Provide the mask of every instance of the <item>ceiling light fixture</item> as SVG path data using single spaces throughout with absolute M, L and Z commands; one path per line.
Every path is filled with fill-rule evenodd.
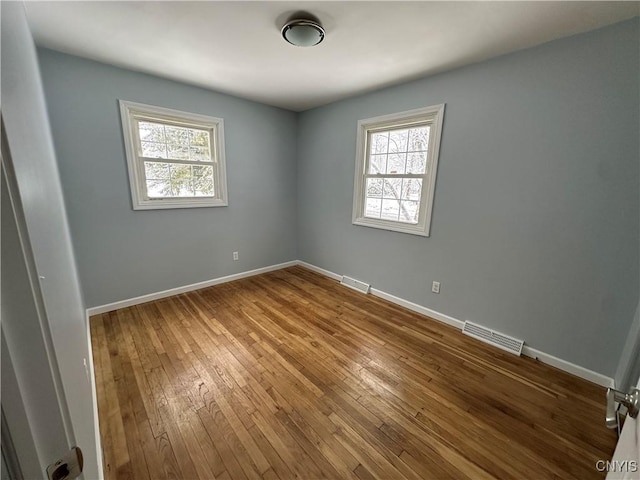
M 281 32 L 284 39 L 289 43 L 296 46 L 305 47 L 315 46 L 322 42 L 325 36 L 325 32 L 319 21 L 300 18 L 295 18 L 297 19 L 290 20 L 282 27 Z

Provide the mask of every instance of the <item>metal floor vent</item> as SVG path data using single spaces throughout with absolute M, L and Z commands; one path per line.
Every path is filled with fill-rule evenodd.
M 463 333 L 504 350 L 517 355 L 520 357 L 524 343 L 523 340 L 516 339 L 503 334 L 473 323 L 465 321 L 462 331 Z
M 348 287 L 356 290 L 366 294 L 369 292 L 370 285 L 361 281 L 346 276 L 342 276 L 341 284 Z

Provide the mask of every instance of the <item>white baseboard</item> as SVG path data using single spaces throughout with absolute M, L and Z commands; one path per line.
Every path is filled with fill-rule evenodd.
M 371 294 L 413 311 L 437 320 L 441 322 L 457 328 L 462 329 L 464 322 L 455 318 L 428 308 L 403 299 L 399 297 L 392 295 L 377 289 L 371 288 L 370 290 Z
M 301 266 L 335 280 L 340 281 L 343 276 L 303 261 L 295 260 L 214 279 L 149 294 L 87 309 L 87 317 L 118 309 L 140 304 L 199 289 L 261 274 L 297 265 Z M 525 345 L 522 351 L 523 355 L 533 358 L 584 379 L 605 387 L 613 387 L 614 379 Z M 459 329 L 463 327 L 464 321 L 390 294 L 378 289 L 371 288 L 370 293 L 376 296 L 408 309 Z
M 589 381 L 605 387 L 613 387 L 615 379 L 591 370 L 525 345 L 522 350 L 522 354 Z M 375 296 L 379 297 L 413 311 L 424 315 L 451 326 L 462 329 L 464 321 L 406 300 L 377 289 L 371 288 L 370 293 Z M 299 260 L 298 264 L 333 279 L 340 280 L 343 276 Z
M 114 310 L 144 303 L 212 286 L 281 269 L 293 266 L 298 265 L 298 261 L 295 260 L 283 263 L 260 268 L 200 282 L 145 295 L 119 301 L 99 306 L 91 307 L 86 310 L 89 317 L 95 315 L 108 312 Z
M 536 359 L 543 363 L 550 365 L 579 377 L 597 384 L 604 387 L 614 387 L 614 379 L 605 375 L 593 371 L 541 351 L 531 347 L 524 345 L 521 353 L 525 356 Z
M 334 280 L 341 281 L 342 277 L 343 276 L 321 268 L 303 261 L 298 260 L 297 264 L 306 268 L 310 270 L 314 271 Z

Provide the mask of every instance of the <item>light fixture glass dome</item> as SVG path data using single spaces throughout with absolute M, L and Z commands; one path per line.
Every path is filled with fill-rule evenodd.
M 281 32 L 284 39 L 291 44 L 296 46 L 307 47 L 314 46 L 322 42 L 325 36 L 325 32 L 321 25 L 316 21 L 304 19 L 295 19 L 287 22 L 282 28 Z

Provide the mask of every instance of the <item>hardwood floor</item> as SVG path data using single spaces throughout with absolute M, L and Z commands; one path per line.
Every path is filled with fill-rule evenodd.
M 535 361 L 507 354 L 462 335 L 458 330 L 403 309 L 378 298 L 353 291 L 299 266 L 95 316 L 90 319 L 106 479 L 339 479 L 486 479 L 601 478 L 594 465 L 598 459 L 610 459 L 615 443 L 615 434 L 604 427 L 604 389 Z

